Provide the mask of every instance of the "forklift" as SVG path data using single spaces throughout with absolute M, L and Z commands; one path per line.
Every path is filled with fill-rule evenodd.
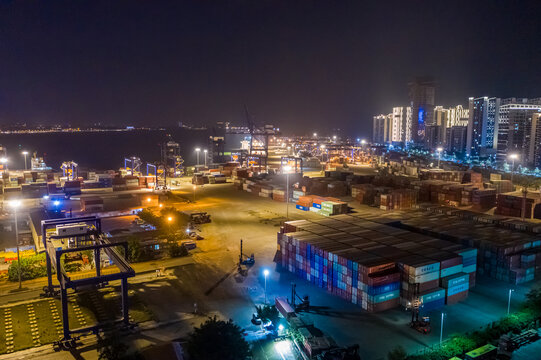
M 431 332 L 430 319 L 428 316 L 426 316 L 419 318 L 420 308 L 422 308 L 422 302 L 417 296 L 412 302 L 408 304 L 411 310 L 411 318 L 410 327 L 415 330 L 425 335 L 429 334 Z
M 239 260 L 237 269 L 240 274 L 244 276 L 246 276 L 248 271 L 247 266 L 253 266 L 255 263 L 255 256 L 253 252 L 249 257 L 244 254 L 243 253 L 243 241 L 244 240 L 240 239 L 240 249 Z

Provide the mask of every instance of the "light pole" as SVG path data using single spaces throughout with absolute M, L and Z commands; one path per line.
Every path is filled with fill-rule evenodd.
M 207 156 L 208 150 L 206 149 L 204 149 L 204 164 L 206 169 L 207 163 Z
M 17 210 L 20 206 L 22 201 L 18 200 L 13 200 L 9 202 L 9 204 L 13 209 L 14 210 L 15 230 L 16 241 L 17 251 L 18 273 L 19 289 L 22 289 L 21 268 L 20 255 L 19 242 L 18 225 Z
M 23 151 L 22 153 L 24 157 L 25 170 L 27 170 L 27 159 L 28 151 Z
M 320 147 L 320 148 L 322 151 L 321 156 L 321 160 L 322 172 L 322 174 L 324 170 L 323 159 L 323 154 L 325 151 L 325 144 L 322 144 Z
M 193 200 L 195 203 L 196 199 L 196 195 L 195 197 L 197 185 L 194 184 L 193 187 Z
M 443 329 L 444 319 L 445 313 L 442 312 L 441 316 L 441 320 L 440 337 L 440 345 L 441 347 L 443 336 Z
M 441 147 L 439 147 L 436 149 L 438 153 L 438 168 L 440 168 L 441 152 L 442 154 L 443 148 Z
M 201 149 L 200 148 L 196 148 L 195 151 L 196 151 L 197 161 L 197 165 L 199 165 L 199 154 Z
M 287 165 L 285 165 L 284 167 L 283 165 L 283 170 L 286 174 L 286 220 L 288 220 L 288 211 L 289 205 L 288 207 L 289 201 L 289 173 L 291 169 L 291 166 Z
M 267 278 L 269 274 L 269 272 L 266 268 L 263 273 L 264 273 L 264 277 L 265 281 L 264 283 L 265 299 L 265 306 L 267 303 Z
M 4 174 L 7 170 L 7 165 L 8 159 L 6 157 L 2 157 L 1 159 L 0 157 L 0 162 L 3 166 L 2 165 L 3 169 Z
M 511 182 L 513 183 L 514 170 L 515 166 L 515 161 L 518 157 L 518 156 L 515 152 L 514 154 L 510 154 L 509 157 L 512 161 L 511 178 Z
M 514 289 L 509 289 L 508 299 L 507 314 L 508 316 L 510 312 L 510 305 L 512 292 L 514 292 Z

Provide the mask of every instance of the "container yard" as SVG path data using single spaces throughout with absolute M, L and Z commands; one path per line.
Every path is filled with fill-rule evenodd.
M 302 220 L 287 222 L 277 236 L 280 261 L 282 268 L 326 290 L 331 293 L 357 305 L 370 312 L 377 312 L 400 306 L 408 306 L 417 299 L 421 300 L 424 311 L 432 310 L 443 306 L 447 303 L 453 304 L 467 297 L 468 291 L 475 283 L 477 250 L 448 241 L 434 238 L 426 235 L 418 234 L 381 223 L 382 218 L 376 221 L 377 215 L 372 218 L 366 214 L 350 214 L 319 220 Z
M 478 249 L 477 260 L 477 273 L 514 284 L 519 284 L 532 281 L 541 277 L 541 239 L 534 234 L 541 230 L 539 225 L 532 224 L 530 228 L 521 222 L 509 221 L 509 218 L 504 218 L 444 207 L 425 207 L 425 210 L 388 214 L 397 220 L 391 224 L 398 228 L 414 231 L 420 234 L 444 240 L 459 245 Z M 463 266 L 474 268 L 473 260 L 464 261 Z

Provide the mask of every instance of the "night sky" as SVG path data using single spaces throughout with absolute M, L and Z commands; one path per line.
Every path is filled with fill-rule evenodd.
M 259 122 L 274 124 L 297 133 L 325 132 L 335 127 L 345 128 L 351 136 L 370 136 L 373 114 L 391 111 L 390 107 L 407 103 L 407 82 L 416 76 L 433 76 L 438 82 L 437 103 L 446 106 L 467 103 L 468 96 L 541 96 L 541 1 L 293 1 L 248 0 L 244 1 L 158 1 L 81 1 L 4 1 L 0 0 L 0 124 L 23 122 L 30 124 L 69 123 L 79 125 L 96 123 L 126 125 L 173 125 L 179 122 L 209 125 L 221 120 L 239 123 L 244 119 L 244 103 Z

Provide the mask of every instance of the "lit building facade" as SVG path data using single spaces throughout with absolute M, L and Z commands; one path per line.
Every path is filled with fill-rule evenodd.
M 392 118 L 393 116 L 392 125 L 393 129 L 393 133 L 391 141 L 396 142 L 402 142 L 406 144 L 412 142 L 411 128 L 412 130 L 412 124 L 411 107 L 399 106 L 401 107 L 393 107 Z
M 425 125 L 429 124 L 430 126 L 433 119 L 434 106 L 435 102 L 435 82 L 431 79 L 428 78 L 424 79 L 417 79 L 409 84 L 409 95 L 412 114 L 412 139 L 415 144 L 423 144 L 425 135 Z
M 518 162 L 525 166 L 531 166 L 534 162 L 534 156 L 531 151 L 532 146 L 535 148 L 535 145 L 531 145 L 536 136 L 533 116 L 541 111 L 541 105 L 528 103 L 528 99 L 521 99 L 515 102 L 506 100 L 500 105 L 497 139 L 497 161 L 504 162 L 509 154 L 516 153 L 519 157 Z
M 381 114 L 373 117 L 373 142 L 377 144 L 383 144 L 391 142 L 393 118 L 392 114 L 385 115 Z
M 474 157 L 484 156 L 493 153 L 496 147 L 496 142 L 499 120 L 500 98 L 479 97 L 479 98 L 469 98 L 469 114 L 467 140 L 467 152 L 469 156 Z

